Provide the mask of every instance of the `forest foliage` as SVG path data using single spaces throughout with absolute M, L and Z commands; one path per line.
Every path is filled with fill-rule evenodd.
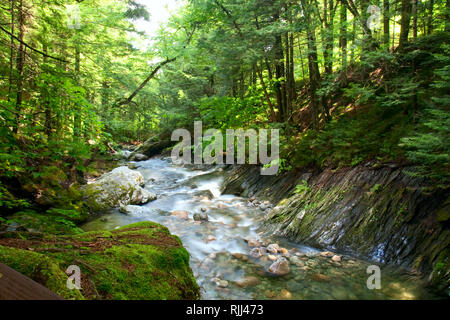
M 73 187 L 74 183 L 84 183 L 83 177 L 96 157 L 107 154 L 117 143 L 137 141 L 178 128 L 192 128 L 194 120 L 203 120 L 206 128 L 277 128 L 281 130 L 281 170 L 287 170 L 298 166 L 335 167 L 356 165 L 365 161 L 411 163 L 417 168 L 412 174 L 432 179 L 442 186 L 448 185 L 450 164 L 449 156 L 450 100 L 449 94 L 450 62 L 449 53 L 450 9 L 448 0 L 298 0 L 190 0 L 185 2 L 144 49 L 148 40 L 133 24 L 138 19 L 152 19 L 141 1 L 91 0 L 74 1 L 52 0 L 1 0 L 0 12 L 0 206 L 10 213 L 26 209 L 36 201 L 49 209 L 56 204 L 60 210 L 81 210 L 82 200 Z M 68 5 L 79 11 L 74 17 Z

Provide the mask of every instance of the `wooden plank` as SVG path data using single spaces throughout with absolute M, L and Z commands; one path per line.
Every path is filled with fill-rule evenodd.
M 40 284 L 18 272 L 4 264 L 0 262 L 0 300 L 63 300 L 61 297 Z

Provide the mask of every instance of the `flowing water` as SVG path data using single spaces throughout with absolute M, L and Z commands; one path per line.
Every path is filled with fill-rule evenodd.
M 367 286 L 368 275 L 367 268 L 371 263 L 347 256 L 341 256 L 341 261 L 334 261 L 331 257 L 315 249 L 286 241 L 257 231 L 265 214 L 262 209 L 245 198 L 221 194 L 220 187 L 224 180 L 224 174 L 220 169 L 198 170 L 172 165 L 169 160 L 153 159 L 146 161 L 133 163 L 142 174 L 146 183 L 145 188 L 158 195 L 158 199 L 140 207 L 136 207 L 127 215 L 115 210 L 84 225 L 84 230 L 110 230 L 132 223 L 150 220 L 167 226 L 173 234 L 178 235 L 191 256 L 190 263 L 201 290 L 203 299 L 426 299 L 434 297 L 425 287 L 425 282 L 415 275 L 387 266 L 381 266 L 381 289 L 369 290 Z M 290 273 L 278 277 L 269 271 L 271 264 L 283 255 L 290 263 Z M 278 243 L 280 248 L 279 252 L 273 253 L 264 252 L 262 257 L 257 258 L 250 255 L 250 251 L 256 247 L 264 248 L 271 243 Z M 206 210 L 208 222 L 193 221 L 193 214 L 202 212 Z M 189 218 L 170 215 L 175 210 L 188 211 Z

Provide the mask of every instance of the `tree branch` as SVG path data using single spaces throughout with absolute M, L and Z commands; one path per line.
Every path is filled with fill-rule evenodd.
M 37 53 L 38 53 L 44 56 L 61 62 L 68 63 L 66 60 L 49 55 L 44 52 L 32 47 L 17 37 L 7 30 L 0 26 L 0 30 L 1 30 L 11 36 L 16 40 L 23 44 L 26 47 Z
M 164 61 L 160 63 L 155 67 L 151 73 L 141 84 L 128 98 L 124 99 L 116 103 L 115 107 L 118 107 L 123 105 L 130 104 L 135 96 L 139 93 L 139 91 L 145 87 L 148 82 L 152 79 L 163 66 L 169 63 L 173 62 L 178 58 L 176 57 L 170 59 L 168 58 Z M 184 49 L 189 45 L 195 32 L 197 26 L 195 24 L 193 30 L 188 36 L 188 39 L 186 45 L 182 48 Z
M 141 89 L 145 87 L 145 86 L 156 74 L 161 68 L 162 67 L 167 64 L 176 60 L 177 59 L 176 57 L 171 59 L 167 59 L 156 66 L 149 76 L 144 80 L 141 84 L 128 98 L 124 99 L 121 101 L 116 105 L 117 107 L 131 103 L 133 99 L 138 93 Z
M 359 21 L 361 26 L 366 34 L 371 38 L 372 38 L 371 34 L 372 35 L 371 31 L 361 17 L 353 1 L 351 0 L 340 0 L 347 8 L 355 18 Z
M 233 23 L 235 28 L 236 28 L 239 33 L 239 34 L 242 38 L 242 32 L 239 26 L 236 21 L 228 10 L 228 9 L 224 7 L 224 5 L 217 0 L 215 0 L 215 2 L 222 10 Z

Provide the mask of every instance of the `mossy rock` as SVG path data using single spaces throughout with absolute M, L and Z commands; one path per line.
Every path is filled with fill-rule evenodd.
M 200 291 L 189 265 L 189 254 L 183 247 L 180 239 L 170 234 L 167 228 L 153 222 L 143 222 L 123 227 L 113 231 L 97 231 L 68 236 L 45 235 L 39 240 L 34 239 L 27 233 L 16 233 L 0 239 L 0 261 L 42 284 L 67 299 L 133 299 L 154 300 L 199 299 Z M 81 270 L 81 291 L 66 289 L 67 277 L 64 272 L 69 265 L 78 265 Z M 32 259 L 24 258 L 28 254 Z
M 8 218 L 8 221 L 17 223 L 19 225 L 29 231 L 53 234 L 76 234 L 81 233 L 84 231 L 76 226 L 76 222 L 78 222 L 78 216 L 76 211 L 72 210 L 63 210 L 51 209 L 44 213 L 39 213 L 32 210 L 27 210 L 18 212 Z

